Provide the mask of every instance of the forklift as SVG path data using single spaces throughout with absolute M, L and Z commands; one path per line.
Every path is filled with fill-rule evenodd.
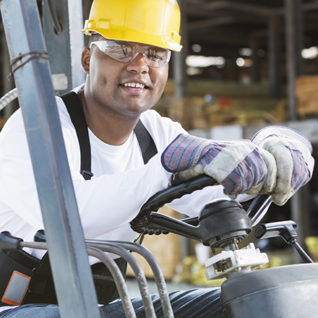
M 22 111 L 42 213 L 45 231 L 37 233 L 35 242 L 25 242 L 3 231 L 0 236 L 0 251 L 15 250 L 27 247 L 48 250 L 61 318 L 100 318 L 96 293 L 87 256 L 93 256 L 106 265 L 114 278 L 126 317 L 136 317 L 123 276 L 114 261 L 104 252 L 110 252 L 121 256 L 130 264 L 135 274 L 145 308 L 146 317 L 156 317 L 143 271 L 130 251 L 140 254 L 147 260 L 154 274 L 165 318 L 174 317 L 164 277 L 153 255 L 139 244 L 130 242 L 86 240 L 82 229 L 62 135 L 55 99 L 55 93 L 61 94 L 83 82 L 84 78 L 77 63 L 80 59 L 74 52 L 80 52 L 83 45 L 81 35 L 73 32 L 82 26 L 75 25 L 82 22 L 82 3 L 78 0 L 63 0 L 56 4 L 50 0 L 42 2 L 43 29 L 36 0 L 0 0 L 0 6 L 11 62 L 11 71 L 17 88 L 0 101 L 3 107 L 17 96 Z M 179 184 L 177 176 L 172 186 L 156 194 L 146 202 L 132 224 L 132 228 L 143 235 L 174 233 L 200 241 L 211 248 L 213 255 L 206 263 L 206 274 L 208 279 L 227 277 L 222 286 L 221 300 L 226 318 L 272 317 L 292 318 L 313 318 L 317 316 L 318 304 L 314 299 L 318 297 L 318 267 L 297 242 L 296 224 L 292 221 L 285 221 L 268 224 L 259 224 L 272 201 L 266 196 L 257 196 L 246 211 L 237 201 L 222 200 L 206 205 L 199 217 L 177 220 L 157 213 L 158 209 L 166 203 L 216 183 L 211 177 L 202 176 Z M 259 239 L 279 236 L 296 249 L 306 263 L 253 271 L 268 262 L 268 256 L 255 247 L 254 242 Z

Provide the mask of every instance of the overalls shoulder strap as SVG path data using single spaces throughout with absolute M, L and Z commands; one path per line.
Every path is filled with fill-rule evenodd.
M 93 175 L 91 171 L 91 152 L 88 131 L 87 125 L 80 99 L 78 95 L 74 92 L 71 92 L 61 96 L 65 104 L 69 114 L 72 122 L 75 128 L 79 143 L 81 156 L 81 169 L 80 171 L 83 176 L 85 180 L 89 180 Z
M 80 146 L 81 158 L 81 173 L 86 180 L 88 180 L 94 175 L 91 171 L 91 152 L 87 125 L 84 114 L 81 101 L 78 95 L 74 92 L 70 92 L 60 97 L 63 99 L 66 106 L 76 131 Z M 139 120 L 134 130 L 142 153 L 144 163 L 146 164 L 158 151 L 152 137 L 141 121 Z

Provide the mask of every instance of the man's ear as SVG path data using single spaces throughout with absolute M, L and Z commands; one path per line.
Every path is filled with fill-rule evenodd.
M 81 59 L 81 63 L 84 70 L 87 75 L 89 73 L 90 61 L 90 49 L 88 48 L 84 48 L 84 50 L 82 52 Z

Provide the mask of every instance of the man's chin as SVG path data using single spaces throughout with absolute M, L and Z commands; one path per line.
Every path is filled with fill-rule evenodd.
M 155 104 L 155 103 L 133 103 L 129 104 L 126 104 L 125 110 L 129 113 L 137 115 L 139 115 L 144 112 L 152 108 Z
M 149 109 L 149 107 L 128 107 L 130 108 L 126 108 L 124 112 L 125 115 L 131 117 L 139 117 L 141 114 Z

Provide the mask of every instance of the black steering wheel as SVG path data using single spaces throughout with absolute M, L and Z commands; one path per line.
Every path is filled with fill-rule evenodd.
M 218 246 L 226 245 L 231 238 L 236 237 L 239 241 L 245 238 L 251 230 L 252 226 L 256 225 L 264 216 L 271 201 L 269 195 L 259 195 L 254 198 L 247 211 L 245 211 L 239 202 L 232 200 L 221 200 L 208 204 L 201 212 L 200 217 L 188 218 L 180 220 L 158 213 L 157 212 L 160 207 L 176 199 L 208 186 L 217 185 L 217 181 L 205 174 L 184 182 L 175 182 L 169 187 L 153 195 L 142 207 L 135 219 L 131 221 L 131 226 L 134 231 L 145 234 L 166 234 L 170 232 L 201 241 L 207 245 L 216 245 L 216 241 Z M 177 176 L 172 180 L 178 180 Z

